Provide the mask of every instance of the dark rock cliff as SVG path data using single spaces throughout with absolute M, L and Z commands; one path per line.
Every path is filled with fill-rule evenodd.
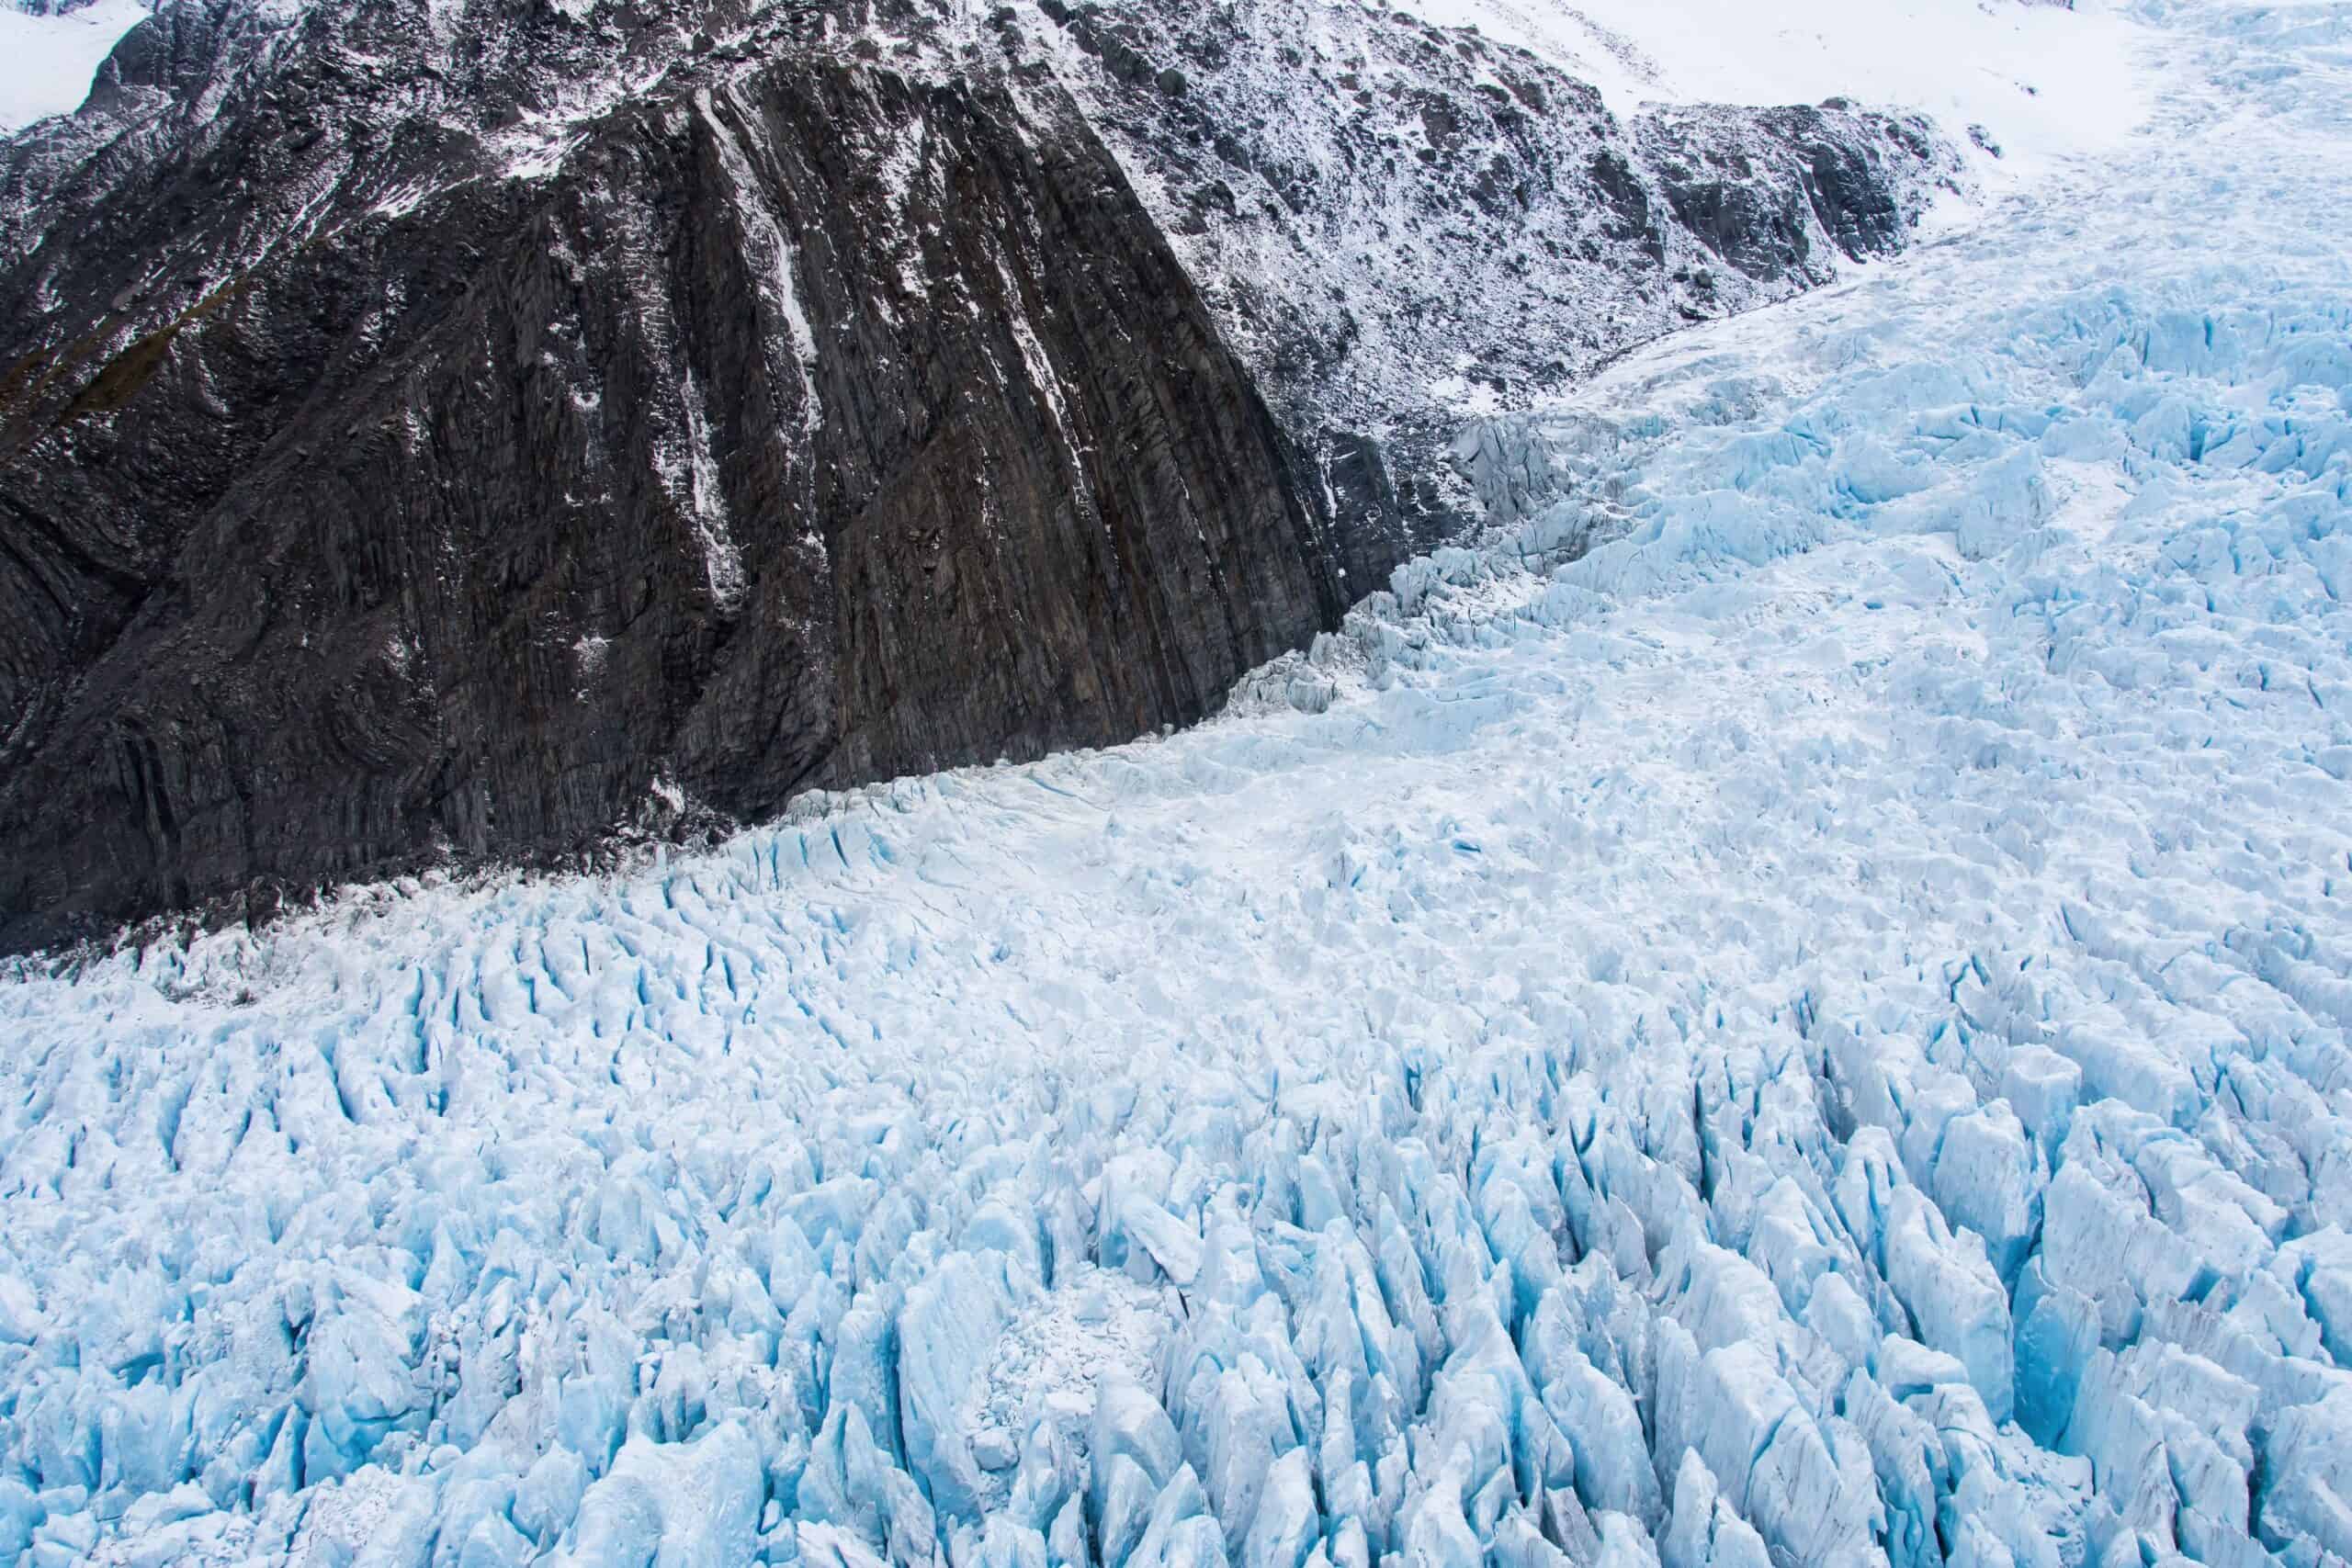
M 1126 737 L 1207 713 L 1238 675 L 1332 623 L 1354 593 L 1467 514 L 1428 480 L 1449 422 L 1414 362 L 1453 344 L 1504 379 L 1569 376 L 1669 322 L 1826 276 L 1817 250 L 1894 244 L 1934 149 L 1842 111 L 1627 134 L 1571 83 L 1522 57 L 1508 102 L 1477 91 L 1496 62 L 1399 20 L 1369 27 L 1364 45 L 1419 62 L 1412 117 L 1437 153 L 1396 164 L 1391 100 L 1317 87 L 1315 114 L 1275 123 L 1261 102 L 1287 11 L 1170 6 L 1160 35 L 1123 43 L 1120 14 L 1004 8 L 968 27 L 917 8 L 790 6 L 679 17 L 663 10 L 359 0 L 297 12 L 183 0 L 127 37 L 81 114 L 28 130 L 1 156 L 0 526 L 0 945 L 49 944 L 175 908 L 266 910 L 283 892 L 436 861 L 563 857 L 642 815 L 772 813 L 796 790 Z M 1363 181 L 1390 186 L 1383 230 L 1435 273 L 1350 297 L 1367 254 Z M 1302 122 L 1368 161 L 1361 175 L 1317 182 L 1283 160 Z M 1427 291 L 1493 281 L 1521 283 L 1431 319 Z M 1692 282 L 1717 257 L 1739 287 Z
M 1691 321 L 1761 305 L 1833 277 L 1838 260 L 1897 249 L 1931 190 L 1958 166 L 1921 121 L 1832 105 L 1760 110 L 1713 106 L 1652 110 L 1621 123 L 1593 89 L 1523 50 L 1380 6 L 1295 0 L 1172 6 L 1163 0 L 1057 0 L 1032 47 L 1071 85 L 1165 227 L 1286 428 L 1315 462 L 1351 582 L 1369 592 L 1396 563 L 1482 520 L 1484 510 L 1446 458 L 1468 410 L 1515 406 L 1568 387 L 1627 348 Z

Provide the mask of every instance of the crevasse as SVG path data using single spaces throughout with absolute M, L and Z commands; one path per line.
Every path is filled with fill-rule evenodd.
M 1219 720 L 1159 742 L 860 791 L 703 853 L 616 878 L 368 890 L 266 932 L 164 944 L 0 987 L 0 1561 L 1030 1568 L 1546 1568 L 1572 1564 L 2332 1562 L 2352 1552 L 2352 367 L 2350 6 L 2147 6 L 2176 52 L 2165 113 L 2129 160 L 2086 167 L 1896 267 L 1657 347 L 1561 405 L 1498 421 L 1481 439 L 1562 498 L 1493 539 L 1412 564 L 1310 655 L 1262 673 Z

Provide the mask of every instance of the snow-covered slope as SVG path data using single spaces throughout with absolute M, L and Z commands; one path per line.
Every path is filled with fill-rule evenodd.
M 1492 546 L 1413 564 L 1311 656 L 1263 672 L 1220 720 L 1155 743 L 866 790 L 698 856 L 613 879 L 380 889 L 271 931 L 126 954 L 0 990 L 0 1558 L 115 1562 L 1204 1565 L 2330 1563 L 2352 1542 L 2352 293 L 2347 7 L 2165 6 L 2169 86 L 2147 138 L 1905 264 L 1654 349 L 1510 430 L 1579 487 Z
M 1072 9 L 1054 0 L 1036 8 L 1041 60 L 1080 99 L 1167 232 L 1237 350 L 1256 370 L 1329 498 L 1356 597 L 1409 554 L 1457 537 L 1482 516 L 1446 457 L 1465 414 L 1573 386 L 1613 356 L 1683 325 L 1780 299 L 1909 243 L 1936 203 L 1968 186 L 1961 131 L 1912 113 L 1779 99 L 1770 107 L 1685 103 L 1613 115 L 1589 82 L 1479 31 L 1430 25 L 1387 7 L 1291 0 L 1171 9 L 1154 0 L 1102 0 Z M 1407 547 L 1384 559 L 1378 547 L 1401 536 Z
M 81 105 L 97 68 L 127 29 L 148 16 L 152 8 L 141 0 L 96 0 L 91 4 L 51 16 L 0 4 L 0 133 L 9 132 L 45 116 L 67 112 Z
M 1981 125 L 2007 158 L 2039 170 L 2056 158 L 2118 148 L 2149 109 L 2148 88 L 2133 57 L 2151 41 L 2120 6 L 2093 0 L 1810 0 L 1804 5 L 1756 4 L 1736 0 L 1399 0 L 1399 8 L 1445 26 L 1465 26 L 1531 50 L 1596 85 L 1620 115 L 1647 102 L 1807 103 L 1838 96 L 1925 110 L 1956 131 Z

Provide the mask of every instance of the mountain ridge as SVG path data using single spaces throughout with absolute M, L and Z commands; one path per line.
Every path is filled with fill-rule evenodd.
M 1512 389 L 1571 380 L 1634 341 L 1823 281 L 1841 257 L 1892 249 L 1959 163 L 1923 122 L 1849 108 L 1673 110 L 1622 127 L 1592 94 L 1529 54 L 1403 16 L 1301 6 L 997 7 L 983 19 L 945 6 L 442 7 L 380 0 L 300 8 L 181 0 L 125 37 L 79 114 L 21 132 L 0 156 L 0 228 L 23 256 L 0 280 L 17 330 L 0 350 L 2 697 L 17 716 L 0 746 L 0 942 L 44 946 L 175 908 L 249 916 L 316 886 L 435 863 L 573 862 L 622 829 L 772 816 L 794 791 L 1116 739 L 1204 716 L 1243 672 L 1307 641 L 1401 561 L 1480 519 L 1475 491 L 1443 462 L 1464 414 L 1431 388 L 1434 363 Z

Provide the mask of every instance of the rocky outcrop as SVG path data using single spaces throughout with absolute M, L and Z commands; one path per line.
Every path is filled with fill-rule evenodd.
M 1384 7 L 1293 0 L 1176 7 L 1156 0 L 1054 1 L 1034 46 L 1080 98 L 1160 220 L 1285 425 L 1317 463 L 1352 581 L 1376 588 L 1395 563 L 1482 520 L 1485 511 L 1447 457 L 1468 412 L 1521 405 L 1579 381 L 1618 353 L 1690 321 L 1758 306 L 1832 277 L 1838 260 L 1895 250 L 1933 190 L 1959 169 L 1923 121 L 1834 105 L 1761 110 L 1716 107 L 1655 109 L 1621 123 L 1593 89 L 1519 48 Z
M 126 38 L 80 116 L 31 127 L 1 157 L 0 457 L 0 943 L 52 943 L 160 909 L 266 910 L 286 891 L 439 861 L 565 858 L 634 820 L 770 814 L 796 790 L 1125 738 L 1202 716 L 1242 671 L 1309 637 L 1408 553 L 1470 518 L 1467 492 L 1430 458 L 1458 423 L 1429 367 L 1466 364 L 1498 388 L 1555 382 L 1685 315 L 1733 308 L 1825 276 L 1824 257 L 1893 245 L 1939 155 L 1919 130 L 1837 109 L 1623 129 L 1558 73 L 1476 39 L 1351 12 L 1350 54 L 1306 62 L 1296 6 L 1007 7 L 971 21 L 908 6 L 435 7 L 418 0 L 334 0 L 306 11 L 181 0 Z

